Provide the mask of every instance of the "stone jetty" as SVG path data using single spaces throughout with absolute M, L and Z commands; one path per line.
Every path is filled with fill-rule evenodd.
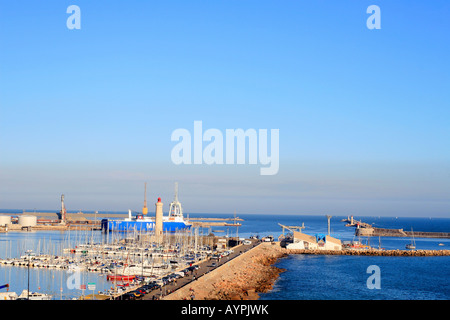
M 371 249 L 363 250 L 359 249 L 339 250 L 316 250 L 294 249 L 284 249 L 285 254 L 300 254 L 323 255 L 350 255 L 373 256 L 450 256 L 450 250 L 391 250 L 383 250 Z

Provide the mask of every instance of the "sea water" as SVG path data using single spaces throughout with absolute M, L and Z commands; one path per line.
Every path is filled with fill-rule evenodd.
M 450 256 L 438 257 L 359 256 L 293 255 L 287 257 L 280 259 L 276 266 L 285 270 L 276 281 L 272 291 L 259 295 L 261 300 L 368 300 L 450 300 Z M 367 284 L 372 284 L 370 266 L 379 266 L 379 289 Z

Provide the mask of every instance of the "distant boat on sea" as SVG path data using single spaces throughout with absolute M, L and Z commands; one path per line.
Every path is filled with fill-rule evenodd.
M 406 249 L 416 249 L 416 246 L 414 236 L 413 230 L 411 227 L 412 237 L 412 242 L 406 245 Z

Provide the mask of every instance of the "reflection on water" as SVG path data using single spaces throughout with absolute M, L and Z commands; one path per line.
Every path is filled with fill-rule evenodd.
M 29 268 L 25 266 L 20 267 L 7 265 L 0 265 L 0 285 L 9 284 L 9 291 L 19 294 L 28 287 L 28 280 L 30 291 L 52 294 L 54 299 L 67 299 L 78 298 L 83 292 L 73 283 L 78 283 L 87 285 L 87 283 L 96 283 L 96 293 L 111 288 L 112 284 L 106 280 L 106 275 L 92 272 L 82 271 L 75 275 L 71 270 L 63 269 Z M 72 248 L 81 243 L 103 243 L 108 240 L 106 236 L 99 231 L 92 232 L 72 230 L 65 232 L 58 231 L 16 232 L 0 233 L 0 259 L 13 258 L 17 258 L 25 254 L 27 250 L 31 250 L 37 254 L 46 254 L 58 256 L 62 256 L 64 248 Z M 93 291 L 85 291 L 85 294 L 89 294 Z M 122 235 L 116 235 L 117 238 Z

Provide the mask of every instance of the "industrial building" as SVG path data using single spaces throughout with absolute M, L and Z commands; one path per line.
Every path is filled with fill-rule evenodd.
M 331 236 L 330 223 L 331 216 L 327 215 L 328 225 L 328 234 L 321 234 L 309 235 L 302 232 L 305 227 L 303 223 L 302 226 L 287 226 L 279 224 L 283 229 L 283 235 L 280 240 L 281 246 L 285 247 L 288 249 L 294 249 L 317 250 L 342 250 L 342 243 L 340 239 L 335 238 Z M 285 230 L 288 230 L 292 233 L 288 236 L 284 235 Z
M 341 240 L 330 236 L 329 235 L 317 234 L 313 236 L 300 232 L 294 230 L 293 235 L 293 242 L 286 245 L 286 249 L 305 249 L 314 250 L 318 249 L 327 250 L 342 250 L 342 245 Z

